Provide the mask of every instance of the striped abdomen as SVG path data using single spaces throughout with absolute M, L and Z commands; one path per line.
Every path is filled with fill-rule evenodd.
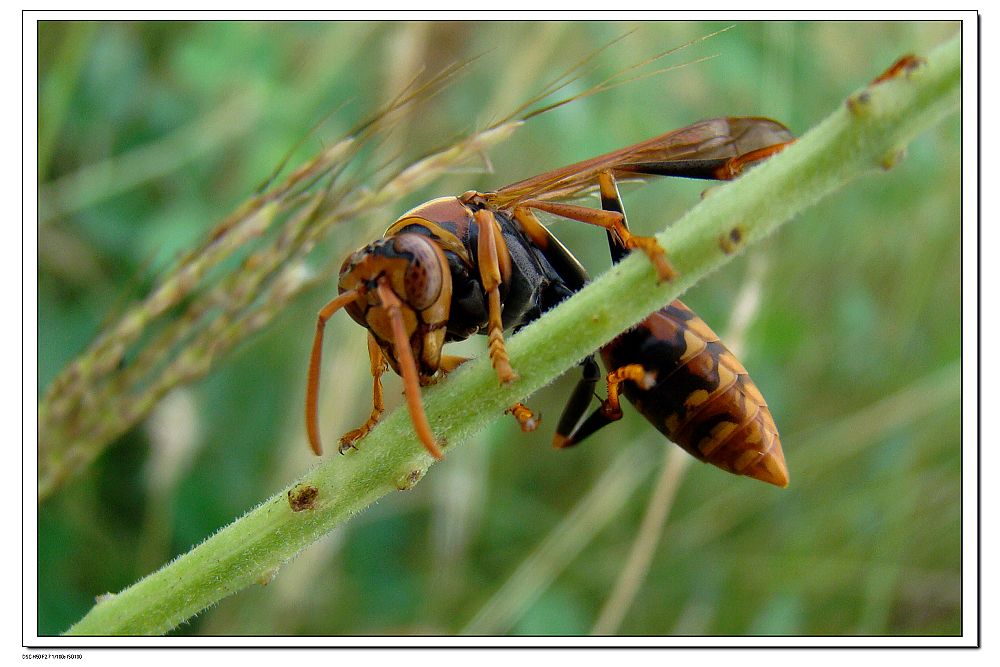
M 601 349 L 609 371 L 631 364 L 638 364 L 656 373 L 656 381 L 652 388 L 644 390 L 631 382 L 625 382 L 623 393 L 657 429 L 694 456 L 735 474 L 745 475 L 780 486 L 787 486 L 788 476 L 777 430 L 763 397 L 742 365 L 704 321 L 677 299 Z

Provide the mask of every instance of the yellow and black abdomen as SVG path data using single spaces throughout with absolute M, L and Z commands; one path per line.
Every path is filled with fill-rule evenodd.
M 787 486 L 788 478 L 777 429 L 764 398 L 742 365 L 701 318 L 677 299 L 601 349 L 602 356 L 609 371 L 635 363 L 656 374 L 655 383 L 647 390 L 631 382 L 624 383 L 623 393 L 642 415 L 670 439 L 697 458 L 739 475 L 745 475 L 780 486 Z

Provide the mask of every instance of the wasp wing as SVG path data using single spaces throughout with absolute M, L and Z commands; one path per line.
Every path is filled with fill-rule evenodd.
M 639 163 L 657 163 L 730 159 L 761 148 L 790 141 L 794 136 L 784 125 L 771 119 L 756 117 L 727 117 L 705 120 L 621 149 L 508 185 L 485 196 L 491 205 L 500 209 L 510 209 L 523 200 L 532 199 L 552 200 L 570 198 L 594 186 L 600 172 L 611 170 L 619 181 L 642 179 L 642 175 L 627 166 Z

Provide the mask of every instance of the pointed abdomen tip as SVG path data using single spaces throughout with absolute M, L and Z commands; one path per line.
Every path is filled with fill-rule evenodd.
M 788 486 L 789 478 L 786 463 L 780 443 L 776 442 L 771 450 L 761 457 L 743 472 L 744 475 L 784 488 Z

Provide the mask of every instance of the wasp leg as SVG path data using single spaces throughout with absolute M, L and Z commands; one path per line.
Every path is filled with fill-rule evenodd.
M 507 414 L 511 414 L 518 422 L 520 427 L 523 432 L 530 432 L 536 429 L 541 420 L 541 416 L 536 414 L 522 403 L 519 402 L 504 411 Z M 441 359 L 439 369 L 443 375 L 446 375 L 462 364 L 469 360 L 469 358 L 451 355 L 443 355 Z
M 594 209 L 577 205 L 528 199 L 520 203 L 519 207 L 544 211 L 562 217 L 602 227 L 618 238 L 623 246 L 629 249 L 640 249 L 647 255 L 654 265 L 660 282 L 671 280 L 677 273 L 670 264 L 663 249 L 653 237 L 637 236 L 630 233 L 624 222 L 624 214 L 618 211 Z M 613 183 L 614 179 L 610 172 L 603 172 L 598 176 L 602 181 L 607 180 Z
M 442 355 L 439 364 L 439 371 L 444 375 L 446 375 L 454 370 L 459 366 L 470 359 L 467 357 L 462 357 L 454 355 Z
M 651 389 L 655 381 L 655 373 L 647 370 L 638 364 L 629 364 L 608 373 L 607 377 L 608 395 L 599 408 L 567 436 L 557 434 L 554 446 L 564 448 L 578 444 L 585 439 L 608 424 L 620 420 L 623 415 L 620 403 L 620 396 L 621 384 L 626 381 L 632 381 L 643 389 Z M 567 418 L 569 410 L 563 414 L 563 420 Z M 560 427 L 564 426 L 561 420 Z
M 479 230 L 477 254 L 481 282 L 488 295 L 488 341 L 490 361 L 502 384 L 508 384 L 516 380 L 517 376 L 510 365 L 504 341 L 501 315 L 502 311 L 499 289 L 501 281 L 501 259 L 510 261 L 505 247 L 503 259 L 499 255 L 497 236 L 498 224 L 493 213 L 488 210 L 478 210 L 474 215 Z
M 368 338 L 368 348 L 371 372 L 373 379 L 373 407 L 370 416 L 362 426 L 343 435 L 340 439 L 338 451 L 342 454 L 349 449 L 357 449 L 354 443 L 365 436 L 376 425 L 384 411 L 383 390 L 381 379 L 382 374 L 387 370 L 387 362 L 379 346 L 370 332 Z
M 598 177 L 602 209 L 608 211 L 616 212 L 622 215 L 621 226 L 628 231 L 628 223 L 616 181 L 610 172 L 602 172 Z M 620 236 L 608 229 L 607 234 L 611 256 L 613 263 L 619 263 L 629 252 L 629 248 L 621 241 Z
M 581 361 L 582 371 L 582 376 L 569 398 L 558 423 L 553 440 L 553 447 L 562 448 L 576 443 L 576 441 L 570 441 L 571 434 L 575 433 L 576 428 L 595 396 L 595 388 L 601 377 L 600 369 L 593 354 Z
M 541 421 L 541 415 L 537 415 L 529 408 L 522 403 L 518 402 L 504 412 L 507 414 L 511 414 L 518 422 L 522 431 L 526 433 L 534 431 L 538 426 Z
M 622 217 L 621 225 L 625 230 L 629 229 L 627 218 L 618 188 L 617 181 L 611 172 L 603 172 L 598 175 L 598 179 L 602 210 L 620 213 Z M 630 248 L 620 239 L 619 235 L 608 229 L 607 234 L 610 252 L 613 263 L 618 263 L 629 254 Z
M 607 377 L 608 393 L 607 399 L 602 403 L 601 411 L 608 415 L 611 420 L 618 420 L 623 416 L 620 404 L 620 388 L 622 383 L 626 381 L 632 381 L 642 389 L 646 390 L 652 388 L 655 382 L 656 374 L 653 370 L 648 371 L 639 364 L 628 364 L 608 373 Z

